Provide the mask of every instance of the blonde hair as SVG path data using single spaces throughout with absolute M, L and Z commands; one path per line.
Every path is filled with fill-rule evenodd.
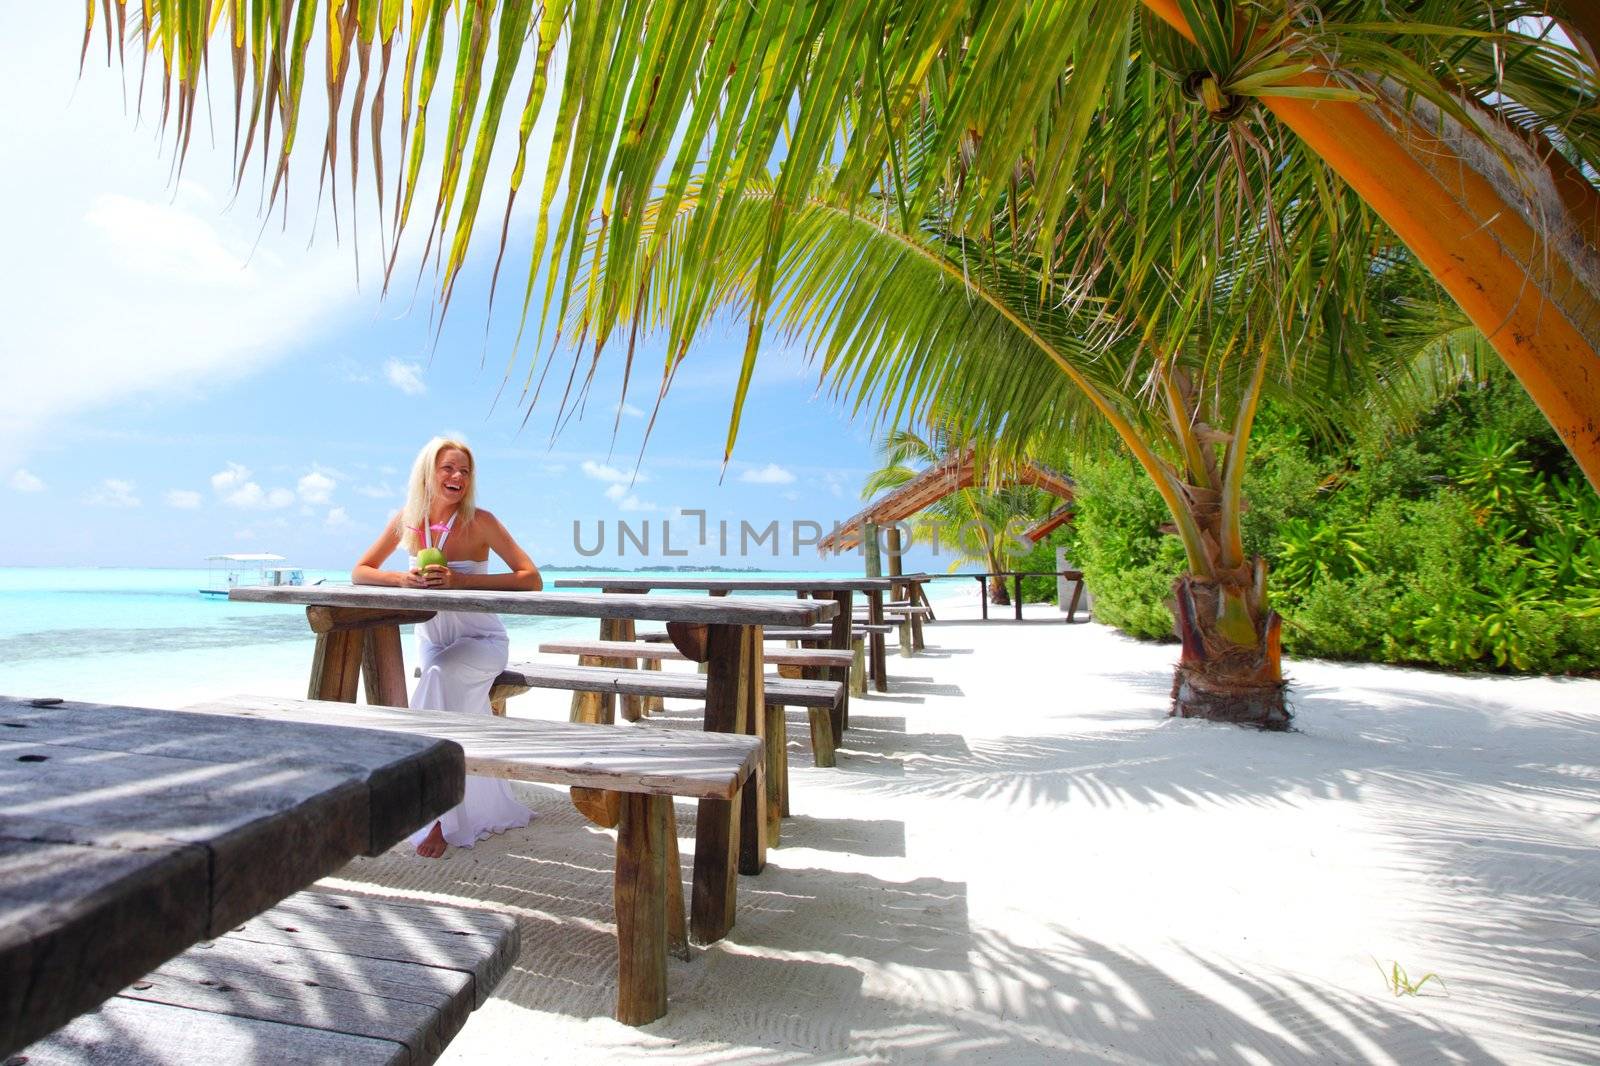
M 429 543 L 426 533 L 432 503 L 432 482 L 439 454 L 446 449 L 458 450 L 467 456 L 470 473 L 454 522 L 461 524 L 470 523 L 475 513 L 475 491 L 477 468 L 471 449 L 462 441 L 437 435 L 424 445 L 415 459 L 408 481 L 407 498 L 399 517 L 401 546 L 410 554 L 414 555 Z

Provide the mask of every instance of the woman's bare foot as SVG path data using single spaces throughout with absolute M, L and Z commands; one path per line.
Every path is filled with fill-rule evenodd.
M 416 848 L 416 855 L 427 858 L 438 858 L 443 856 L 447 849 L 447 844 L 443 836 L 441 823 L 436 822 L 429 834 Z

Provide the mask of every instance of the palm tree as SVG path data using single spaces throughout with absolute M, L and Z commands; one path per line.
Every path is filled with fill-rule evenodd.
M 997 211 L 1020 207 L 1015 226 L 1047 257 L 1073 197 L 1060 175 L 1073 173 L 1093 122 L 1117 122 L 1102 96 L 1153 57 L 1179 77 L 1186 92 L 1171 105 L 1173 120 L 1249 121 L 1277 135 L 1262 143 L 1304 145 L 1375 210 L 1485 333 L 1561 433 L 1591 480 L 1600 486 L 1600 374 L 1594 373 L 1600 344 L 1600 117 L 1593 5 L 1577 0 L 1266 0 L 1030 0 L 785 4 L 762 0 L 476 0 L 146 0 L 130 21 L 125 0 L 101 0 L 106 46 L 133 33 L 141 64 L 157 56 L 162 111 L 186 152 L 213 37 L 226 33 L 234 89 L 235 145 L 241 181 L 253 152 L 267 162 L 274 199 L 296 149 L 307 80 L 322 84 L 329 120 L 320 163 L 336 164 L 344 122 L 352 185 L 366 135 L 377 188 L 392 201 L 393 241 L 410 219 L 417 189 L 438 183 L 427 240 L 438 256 L 441 301 L 447 307 L 485 195 L 489 160 L 507 114 L 520 115 L 505 217 L 525 181 L 529 139 L 549 95 L 558 98 L 522 306 L 525 321 L 537 297 L 540 322 L 581 293 L 602 341 L 629 295 L 611 277 L 587 278 L 576 269 L 593 218 L 614 252 L 665 239 L 665 229 L 643 230 L 643 207 L 664 181 L 667 221 L 694 189 L 693 268 L 718 258 L 740 196 L 780 156 L 751 312 L 745 383 L 778 285 L 777 256 L 797 203 L 822 166 L 837 162 L 830 194 L 851 207 L 888 188 L 906 230 L 933 205 L 903 194 L 901 172 L 923 157 L 959 162 L 963 180 L 936 186 L 957 233 L 981 232 Z M 680 356 L 712 302 L 693 271 L 670 328 Z M 1010 189 L 1027 167 L 1051 192 L 1013 206 Z M 450 88 L 442 139 L 426 123 L 442 76 Z M 383 169 L 384 134 L 397 124 L 403 167 Z M 907 135 L 932 116 L 934 135 L 918 142 Z M 559 93 L 549 93 L 557 53 L 564 55 Z
M 523 303 L 600 352 L 627 325 L 630 351 L 641 325 L 670 334 L 663 388 L 698 330 L 719 307 L 739 306 L 752 323 L 728 443 L 768 320 L 807 332 L 827 377 L 881 414 L 914 414 L 938 397 L 955 398 L 982 436 L 1012 450 L 1103 418 L 1144 467 L 1165 499 L 1190 563 L 1174 600 L 1184 651 L 1174 682 L 1175 711 L 1273 726 L 1286 724 L 1274 615 L 1265 603 L 1265 567 L 1245 555 L 1239 532 L 1240 486 L 1253 411 L 1266 388 L 1337 389 L 1369 371 L 1373 291 L 1414 318 L 1430 301 L 1403 298 L 1416 279 L 1351 187 L 1267 109 L 1393 106 L 1402 120 L 1429 106 L 1434 126 L 1473 129 L 1472 99 L 1568 151 L 1579 176 L 1592 175 L 1591 75 L 1567 48 L 1508 30 L 1482 34 L 1366 20 L 1371 4 L 1335 4 L 1337 22 L 1290 3 L 1278 19 L 1234 18 L 1231 4 L 1147 3 L 1199 42 L 1191 45 L 1125 0 L 1079 0 L 1057 5 L 950 6 L 621 4 L 606 13 L 579 3 L 544 8 L 510 195 L 515 197 L 559 30 L 570 28 L 565 79 Z M 440 244 L 445 305 L 472 231 L 493 142 L 531 15 L 523 4 L 464 4 L 438 201 L 428 239 Z M 288 167 L 316 4 L 231 5 L 236 85 L 256 74 L 242 155 L 278 113 L 283 131 L 273 189 Z M 404 227 L 419 178 L 428 101 L 442 61 L 446 4 L 413 5 L 403 93 L 415 130 L 405 174 L 395 182 L 395 235 Z M 332 5 L 327 26 L 330 115 L 336 117 L 352 51 L 362 71 L 351 112 L 358 117 L 371 47 L 382 36 L 381 86 L 403 6 Z M 153 5 L 181 138 L 192 115 L 211 5 Z M 1401 105 L 1362 71 L 1394 77 L 1417 95 Z M 1511 155 L 1489 130 L 1451 148 Z M 1545 335 L 1531 324 L 1513 338 L 1540 358 Z M 1554 294 L 1580 303 L 1600 289 L 1578 283 Z M 475 137 L 472 130 L 490 53 L 496 56 Z M 1388 219 L 1395 204 L 1366 192 Z
M 1021 534 L 1038 518 L 1042 494 L 1031 486 L 1011 484 L 996 487 L 974 486 L 954 489 L 911 518 L 911 532 L 921 542 L 952 548 L 955 554 L 950 569 L 977 564 L 992 574 L 987 593 L 990 604 L 1010 605 L 1010 599 L 1002 572 L 1016 569 L 1017 560 L 1029 549 Z M 881 466 L 867 475 L 862 488 L 863 499 L 902 487 L 932 469 L 971 450 L 956 421 L 947 414 L 935 412 L 925 432 L 904 428 L 890 430 L 877 443 Z
M 964 180 L 931 155 L 908 160 L 872 200 L 831 198 L 836 176 L 826 170 L 793 202 L 778 253 L 770 323 L 807 345 L 836 389 L 879 420 L 920 419 L 929 408 L 958 412 L 962 435 L 989 443 L 997 461 L 1011 461 L 1110 428 L 1149 474 L 1167 504 L 1190 567 L 1174 589 L 1174 611 L 1183 650 L 1173 683 L 1175 713 L 1281 728 L 1287 724 L 1276 615 L 1267 604 L 1265 563 L 1246 553 L 1242 536 L 1242 482 L 1253 415 L 1265 391 L 1314 393 L 1325 403 L 1373 381 L 1402 383 L 1419 352 L 1437 352 L 1461 327 L 1424 276 L 1364 207 L 1294 143 L 1279 143 L 1271 129 L 1168 122 L 1165 97 L 1180 89 L 1146 70 L 1114 88 L 1120 120 L 1091 128 L 1049 258 L 1041 257 L 1025 224 L 1036 197 L 1053 193 L 1025 172 L 1015 181 L 1006 206 L 980 231 L 960 230 L 944 208 L 953 198 L 922 188 Z M 563 326 L 570 334 L 593 335 L 615 322 L 628 330 L 672 328 L 702 285 L 706 309 L 754 305 L 768 260 L 767 229 L 776 183 L 752 179 L 738 199 L 724 198 L 722 256 L 690 275 L 699 205 L 692 190 L 680 199 L 657 198 L 644 208 L 642 233 L 665 232 L 617 255 L 598 226 L 576 268 L 586 277 L 615 279 L 628 296 L 599 323 L 592 283 Z M 902 203 L 913 198 L 935 205 L 913 227 L 903 226 Z M 1109 179 L 1110 172 L 1138 174 L 1125 188 Z

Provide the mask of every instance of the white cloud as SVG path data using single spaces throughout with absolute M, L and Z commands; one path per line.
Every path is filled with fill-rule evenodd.
M 214 491 L 224 493 L 236 488 L 248 481 L 252 472 L 241 464 L 229 461 L 225 469 L 214 474 L 210 478 L 210 482 Z
M 637 495 L 630 493 L 622 484 L 611 484 L 605 491 L 606 497 L 616 503 L 620 510 L 632 512 L 659 510 L 657 505 L 651 502 L 643 501 Z
M 636 472 L 632 473 L 624 472 L 615 467 L 585 459 L 581 465 L 581 469 L 586 476 L 599 481 L 615 484 L 642 483 L 650 480 L 642 473 Z
M 624 416 L 632 418 L 643 418 L 645 414 L 643 410 L 634 405 L 621 400 L 620 402 L 612 406 L 613 413 L 619 413 Z
M 764 467 L 747 469 L 741 473 L 739 480 L 746 483 L 765 484 L 792 484 L 796 479 L 795 475 L 785 468 L 775 463 L 769 463 Z
M 242 509 L 277 509 L 289 506 L 295 502 L 295 493 L 287 488 L 278 487 L 267 490 L 251 478 L 251 471 L 240 463 L 230 461 L 224 469 L 211 476 L 210 482 L 214 491 L 230 506 Z
M 381 484 L 357 486 L 354 490 L 356 494 L 373 499 L 393 499 L 398 492 L 386 483 Z
M 300 499 L 311 504 L 327 503 L 337 483 L 333 478 L 316 469 L 300 478 L 297 483 L 297 489 Z
M 408 395 L 422 395 L 428 390 L 423 378 L 423 366 L 419 363 L 406 362 L 398 359 L 391 358 L 384 365 L 385 377 L 389 384 Z
M 332 529 L 350 525 L 351 521 L 343 507 L 333 507 L 327 513 L 325 524 Z
M 168 506 L 178 509 L 192 510 L 200 508 L 202 497 L 198 491 L 173 489 L 166 492 L 164 498 Z
M 120 479 L 106 479 L 85 498 L 85 502 L 93 506 L 120 508 L 129 508 L 141 506 L 141 501 L 134 493 L 135 487 L 133 482 Z
M 23 468 L 18 468 L 11 476 L 8 483 L 12 489 L 18 492 L 31 493 L 40 492 L 45 488 L 45 484 L 40 478 Z

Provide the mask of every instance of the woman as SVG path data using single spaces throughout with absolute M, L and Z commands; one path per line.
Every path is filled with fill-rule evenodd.
M 474 506 L 472 453 L 463 442 L 436 436 L 423 447 L 412 468 L 405 505 L 353 569 L 354 583 L 428 589 L 540 590 L 543 580 L 534 562 L 493 515 Z M 421 676 L 410 701 L 410 707 L 490 715 L 489 690 L 508 660 L 508 635 L 497 617 L 486 613 L 442 611 L 418 627 Z M 468 775 L 464 800 L 431 826 L 410 838 L 420 857 L 441 858 L 448 846 L 469 847 L 493 833 L 527 825 L 532 816 L 503 779 Z M 417 566 L 417 554 L 428 546 L 442 550 L 448 565 Z M 410 557 L 408 570 L 385 570 L 380 567 L 401 546 Z M 512 572 L 488 574 L 488 554 L 492 549 Z

